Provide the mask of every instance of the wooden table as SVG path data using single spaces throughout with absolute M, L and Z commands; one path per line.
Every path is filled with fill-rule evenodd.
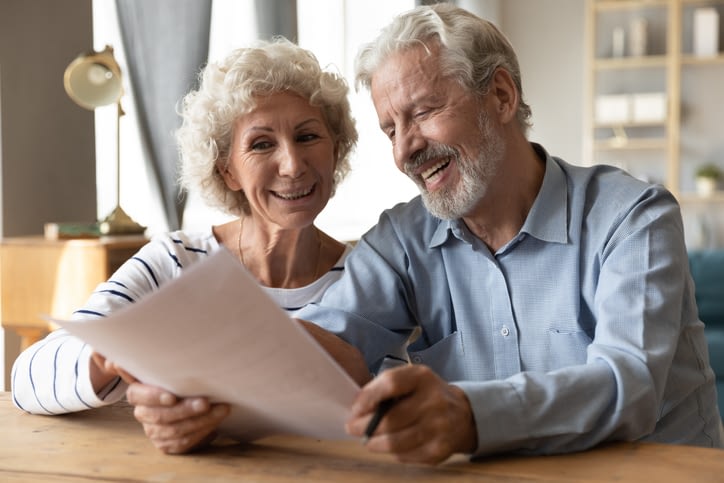
M 119 236 L 84 239 L 49 240 L 39 236 L 3 238 L 0 244 L 0 289 L 2 296 L 0 304 L 0 317 L 3 327 L 14 331 L 21 336 L 21 350 L 46 334 L 50 328 L 47 321 L 41 318 L 42 314 L 65 318 L 81 306 L 99 283 L 108 279 L 113 272 L 149 240 L 142 236 Z
M 202 452 L 177 456 L 165 455 L 153 447 L 131 415 L 130 408 L 124 404 L 62 416 L 38 416 L 26 414 L 13 407 L 9 393 L 0 393 L 0 482 L 49 482 L 108 481 L 143 482 L 220 482 L 233 481 L 256 482 L 294 482 L 305 481 L 357 483 L 414 481 L 419 482 L 594 482 L 724 482 L 724 450 L 668 445 L 637 443 L 619 443 L 576 454 L 542 457 L 497 457 L 471 463 L 459 455 L 436 467 L 401 464 L 388 455 L 372 455 L 356 441 L 334 442 L 295 437 L 273 437 L 251 444 L 220 443 Z

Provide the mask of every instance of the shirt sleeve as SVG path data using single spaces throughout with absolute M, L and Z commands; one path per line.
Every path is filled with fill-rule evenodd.
M 407 257 L 394 232 L 393 226 L 383 213 L 377 226 L 359 240 L 354 249 L 345 262 L 344 276 L 326 291 L 320 302 L 308 304 L 297 313 L 295 317 L 311 321 L 360 349 L 371 372 L 375 372 L 385 355 L 393 355 L 404 358 L 406 354 L 400 352 L 407 337 L 417 325 L 406 302 L 412 290 L 406 278 L 404 269 Z M 386 247 L 384 251 L 379 249 L 380 245 Z
M 59 328 L 26 349 L 16 358 L 11 375 L 11 388 L 15 405 L 19 408 L 31 413 L 51 415 L 78 411 L 98 407 L 116 402 L 124 395 L 127 385 L 118 379 L 95 394 L 90 379 L 90 360 L 93 349 L 82 341 Z M 124 263 L 107 281 L 100 284 L 89 297 L 88 301 L 72 315 L 73 319 L 92 319 L 102 317 L 127 305 L 157 288 L 165 279 L 173 274 L 171 267 L 177 260 L 166 242 L 151 242 L 143 247 L 136 255 Z
M 101 391 L 99 396 L 94 390 L 90 381 L 89 371 L 90 367 L 91 347 L 62 329 L 58 329 L 22 352 L 13 365 L 11 389 L 14 403 L 18 408 L 30 413 L 50 415 L 74 412 L 108 405 L 119 400 L 125 393 L 126 385 L 118 378 Z

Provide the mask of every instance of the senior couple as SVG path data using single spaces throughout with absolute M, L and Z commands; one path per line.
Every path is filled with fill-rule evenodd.
M 370 451 L 391 453 L 404 462 L 438 463 L 458 452 L 474 457 L 507 451 L 543 454 L 578 451 L 612 440 L 640 440 L 722 448 L 724 440 L 702 321 L 698 320 L 679 207 L 672 194 L 608 166 L 580 167 L 560 160 L 526 138 L 532 111 L 523 98 L 521 75 L 514 49 L 494 25 L 461 9 L 445 3 L 413 9 L 400 15 L 357 54 L 356 82 L 369 90 L 382 130 L 390 140 L 396 166 L 418 185 L 420 196 L 382 212 L 378 223 L 352 248 L 317 229 L 313 223 L 350 167 L 347 159 L 357 140 L 343 78 L 322 70 L 312 54 L 282 39 L 232 52 L 223 62 L 205 67 L 199 89 L 186 95 L 178 138 L 183 187 L 200 192 L 208 203 L 238 217 L 202 233 L 178 231 L 155 237 L 91 295 L 74 318 L 102 317 L 150 293 L 217 249 L 229 249 L 281 307 L 300 322 L 362 387 L 344 429 L 361 438 L 377 406 L 386 399 L 397 399 L 365 445 Z M 140 382 L 61 329 L 23 351 L 13 367 L 12 388 L 15 405 L 30 413 L 57 414 L 108 405 L 126 395 L 152 444 L 167 453 L 185 453 L 209 443 L 230 408 L 202 397 L 182 398 Z M 372 378 L 387 354 L 411 359 L 414 364 L 387 370 Z M 408 346 L 405 341 L 415 330 L 421 335 Z

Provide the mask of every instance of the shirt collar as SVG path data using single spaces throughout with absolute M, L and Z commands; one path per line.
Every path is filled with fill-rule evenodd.
M 520 231 L 543 241 L 557 243 L 566 243 L 568 239 L 568 197 L 566 176 L 558 162 L 546 152 L 542 146 L 532 143 L 536 153 L 545 159 L 545 170 L 543 182 L 529 213 Z M 454 236 L 464 242 L 470 244 L 472 235 L 460 218 L 455 220 L 441 220 L 428 243 L 431 248 L 442 245 L 450 236 Z
M 568 189 L 566 176 L 558 162 L 548 154 L 542 146 L 534 143 L 533 147 L 540 156 L 544 157 L 546 167 L 543 181 L 541 187 L 521 230 L 521 232 L 528 234 L 543 241 L 558 243 L 566 243 L 568 239 Z

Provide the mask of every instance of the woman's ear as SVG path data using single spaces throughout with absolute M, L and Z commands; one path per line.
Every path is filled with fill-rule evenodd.
M 490 93 L 494 98 L 496 110 L 498 113 L 500 122 L 504 124 L 509 122 L 515 119 L 519 105 L 519 94 L 514 80 L 508 71 L 499 67 L 496 70 L 491 81 L 490 88 Z
M 228 188 L 232 191 L 240 191 L 242 188 L 240 184 L 236 178 L 233 173 L 228 167 L 228 164 L 226 167 L 216 166 L 218 171 L 224 180 Z

